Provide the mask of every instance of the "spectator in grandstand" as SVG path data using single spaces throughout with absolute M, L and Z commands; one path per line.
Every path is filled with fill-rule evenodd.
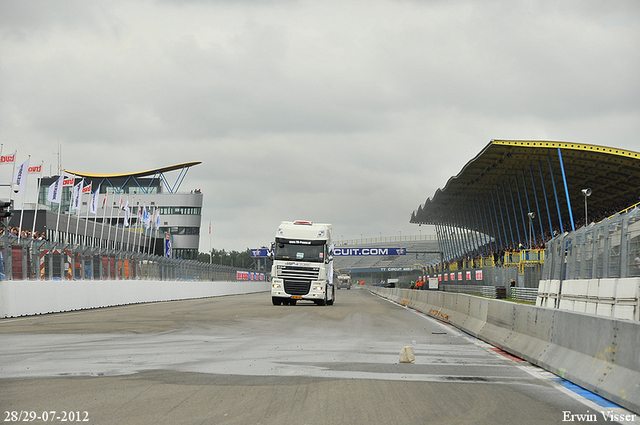
M 640 276 L 640 251 L 637 251 L 635 257 L 633 264 L 633 272 L 632 276 Z

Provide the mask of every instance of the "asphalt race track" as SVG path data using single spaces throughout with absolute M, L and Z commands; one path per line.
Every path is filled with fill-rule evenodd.
M 146 304 L 0 320 L 0 406 L 4 423 L 13 423 L 12 411 L 37 417 L 32 423 L 42 423 L 46 411 L 49 423 L 63 422 L 64 416 L 90 424 L 504 424 L 611 423 L 599 412 L 622 411 L 586 400 L 558 383 L 553 375 L 499 351 L 445 324 L 380 298 L 363 289 L 338 290 L 335 306 L 322 306 L 301 302 L 294 306 L 273 306 L 268 293 Z M 399 363 L 399 352 L 406 345 L 413 346 L 416 359 L 412 364 Z

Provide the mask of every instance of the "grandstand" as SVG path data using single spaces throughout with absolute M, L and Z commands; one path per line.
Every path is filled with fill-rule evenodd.
M 545 258 L 545 244 L 554 237 L 568 233 L 637 207 L 640 194 L 637 183 L 640 179 L 640 153 L 608 147 L 569 142 L 492 140 L 479 154 L 465 165 L 458 175 L 451 177 L 443 189 L 439 189 L 412 213 L 410 223 L 434 225 L 440 248 L 444 254 L 444 269 L 432 262 L 428 273 L 448 283 L 507 286 L 512 278 L 521 287 L 537 288 Z M 465 273 L 480 269 L 482 273 Z

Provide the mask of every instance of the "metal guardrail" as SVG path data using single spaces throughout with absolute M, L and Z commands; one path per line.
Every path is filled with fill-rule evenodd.
M 535 303 L 538 293 L 538 289 L 512 287 L 508 292 L 505 287 L 471 285 L 442 285 L 443 290 L 446 292 L 455 292 L 482 296 L 492 298 L 507 298 L 508 293 L 510 299 Z
M 511 294 L 510 298 L 512 299 L 529 302 L 535 303 L 538 295 L 538 288 L 524 288 L 512 287 L 511 290 Z
M 454 292 L 485 296 L 485 297 L 496 298 L 497 296 L 497 291 L 495 286 L 466 285 L 443 285 L 441 286 L 445 292 Z

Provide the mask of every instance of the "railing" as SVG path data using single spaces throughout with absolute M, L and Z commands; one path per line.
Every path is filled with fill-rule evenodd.
M 538 288 L 524 288 L 512 287 L 511 290 L 511 299 L 523 301 L 535 303 L 538 295 Z
M 234 267 L 203 263 L 198 261 L 173 259 L 134 251 L 124 251 L 79 245 L 61 244 L 17 238 L 12 236 L 0 235 L 0 280 L 180 280 L 232 281 L 249 278 L 264 279 L 264 274 L 253 274 L 249 271 Z
M 509 294 L 509 299 L 535 303 L 538 294 L 538 290 L 533 288 L 522 288 L 514 287 L 510 288 L 510 292 L 505 290 L 507 288 L 492 286 L 466 285 L 442 285 L 443 290 L 446 292 L 455 292 L 482 296 L 492 298 L 507 298 L 507 294 Z

